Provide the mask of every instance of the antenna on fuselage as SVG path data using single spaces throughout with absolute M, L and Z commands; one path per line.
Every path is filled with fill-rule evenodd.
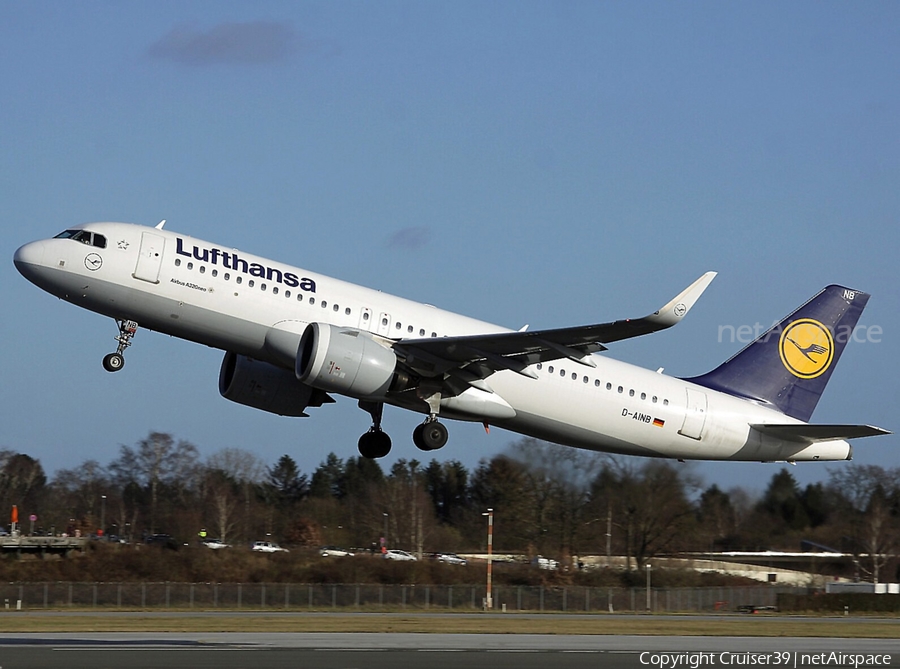
M 160 221 L 161 222 L 154 227 L 157 229 L 162 230 L 166 222 L 166 220 L 164 219 Z

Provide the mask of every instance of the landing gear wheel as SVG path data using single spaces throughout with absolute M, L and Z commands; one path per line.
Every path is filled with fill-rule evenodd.
M 415 444 L 420 450 L 427 451 L 437 450 L 443 447 L 447 443 L 449 436 L 447 428 L 437 420 L 430 420 L 416 427 L 413 433 L 413 440 Z
M 391 451 L 391 440 L 388 434 L 379 429 L 371 429 L 360 437 L 358 444 L 358 449 L 361 456 L 371 459 L 380 458 L 385 456 Z
M 103 359 L 102 363 L 105 370 L 109 372 L 115 372 L 120 370 L 124 367 L 125 361 L 123 354 L 126 348 L 131 345 L 131 340 L 134 336 L 138 328 L 137 322 L 130 320 L 116 320 L 119 331 L 119 335 L 115 339 L 118 343 L 116 352 L 106 355 Z
M 358 449 L 361 456 L 371 459 L 385 457 L 391 451 L 391 440 L 388 434 L 382 431 L 381 426 L 384 403 L 359 400 L 359 407 L 367 412 L 372 416 L 373 424 L 371 428 L 361 436 L 358 442 Z
M 125 363 L 124 356 L 118 353 L 111 353 L 103 357 L 102 363 L 105 370 L 109 372 L 115 372 L 121 370 Z

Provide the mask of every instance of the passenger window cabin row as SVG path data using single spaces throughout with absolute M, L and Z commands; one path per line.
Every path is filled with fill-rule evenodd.
M 660 400 L 658 396 L 654 395 L 649 399 L 653 403 L 662 403 L 663 406 L 668 406 L 669 400 L 664 398 Z M 557 371 L 554 365 L 547 365 L 547 373 L 552 375 Z M 570 377 L 572 381 L 577 381 L 579 377 L 578 372 L 571 372 Z M 566 378 L 567 374 L 566 369 L 560 368 L 558 371 L 560 377 Z M 618 385 L 615 390 L 619 394 L 625 394 L 625 387 Z M 595 387 L 599 388 L 603 385 L 600 379 L 594 379 L 593 383 Z M 606 391 L 612 391 L 614 387 L 611 382 L 606 382 L 605 387 Z M 647 393 L 639 392 L 639 399 L 646 401 L 648 398 Z M 586 374 L 581 377 L 584 384 L 589 384 L 591 380 Z M 634 389 L 627 390 L 629 397 L 634 397 L 638 395 Z M 538 370 L 542 370 L 544 366 L 542 362 L 536 365 Z
M 263 292 L 269 291 L 269 284 L 264 281 L 259 281 L 254 278 L 248 278 L 246 282 L 248 288 L 257 288 Z M 300 303 L 307 301 L 311 305 L 315 305 L 317 301 L 316 296 L 308 296 L 303 292 L 299 290 L 296 294 L 296 301 Z M 278 286 L 271 286 L 271 294 L 276 295 L 281 294 L 286 298 L 290 298 L 293 294 L 290 289 L 282 289 Z M 362 317 L 363 322 L 367 324 L 371 320 L 370 312 L 363 310 Z M 417 332 L 413 325 L 407 325 L 405 333 L 413 335 Z M 241 275 L 236 275 L 234 279 L 236 284 L 243 285 L 245 278 Z M 197 268 L 200 274 L 206 274 L 207 266 L 200 263 Z M 209 274 L 217 279 L 220 275 L 218 268 L 212 268 Z M 223 272 L 221 278 L 229 282 L 232 278 L 231 272 Z M 394 325 L 395 331 L 403 331 L 403 324 L 397 320 Z M 343 311 L 345 316 L 352 316 L 354 311 L 349 307 L 345 307 Z M 188 261 L 185 266 L 187 270 L 194 271 L 195 267 L 194 262 Z M 319 305 L 324 309 L 328 308 L 329 304 L 327 300 L 318 300 Z M 424 338 L 427 334 L 425 328 L 418 328 L 418 336 Z M 381 325 L 385 328 L 390 327 L 390 322 L 383 316 Z M 331 308 L 333 312 L 337 313 L 341 311 L 339 304 L 332 304 Z M 182 264 L 181 258 L 175 258 L 175 266 L 179 268 Z M 439 335 L 435 332 L 431 332 L 430 337 L 435 338 Z

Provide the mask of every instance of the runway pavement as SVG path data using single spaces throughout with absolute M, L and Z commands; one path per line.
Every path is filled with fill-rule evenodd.
M 255 669 L 294 667 L 307 669 L 410 669 L 477 668 L 556 669 L 607 667 L 618 669 L 649 667 L 672 669 L 707 667 L 900 667 L 900 639 L 865 639 L 566 635 L 422 634 L 314 633 L 205 633 L 56 633 L 52 634 L 0 634 L 0 665 L 1 669 L 30 668 L 144 668 L 169 667 L 233 669 L 248 667 Z

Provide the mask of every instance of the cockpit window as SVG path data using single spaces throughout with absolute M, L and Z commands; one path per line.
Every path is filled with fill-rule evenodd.
M 81 242 L 87 245 L 92 245 L 92 233 L 85 230 L 67 230 L 55 236 L 57 237 L 55 238 L 70 239 Z
M 54 237 L 61 239 L 72 239 L 90 246 L 101 248 L 106 248 L 107 243 L 105 236 L 85 230 L 67 230 Z

